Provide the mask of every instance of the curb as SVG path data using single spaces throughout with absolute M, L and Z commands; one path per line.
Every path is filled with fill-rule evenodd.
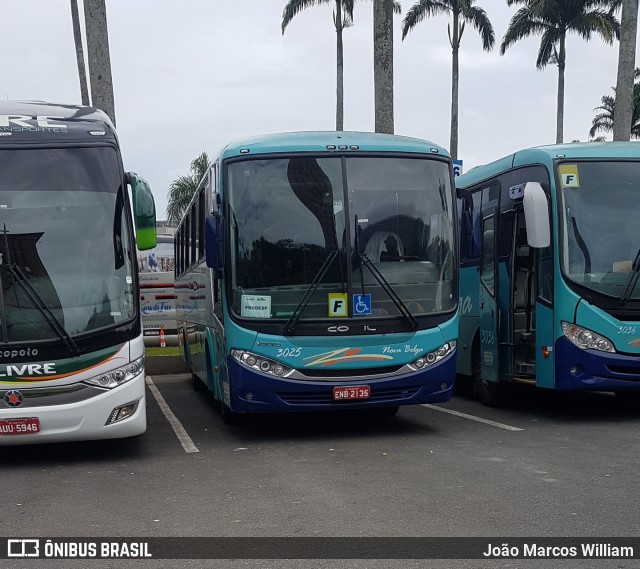
M 145 359 L 145 373 L 148 375 L 171 375 L 175 374 L 188 373 L 188 370 L 181 356 L 147 356 Z

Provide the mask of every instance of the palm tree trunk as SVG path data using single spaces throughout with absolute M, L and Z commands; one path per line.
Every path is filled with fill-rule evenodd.
M 374 0 L 374 79 L 375 121 L 375 132 L 394 134 L 393 66 L 393 0 Z
M 633 116 L 633 105 L 635 58 L 638 11 L 638 0 L 623 0 L 622 5 L 619 53 L 613 124 L 613 141 L 629 141 L 630 139 Z
M 77 0 L 70 0 L 72 19 L 72 23 L 77 62 L 79 77 L 82 105 L 88 106 L 90 104 L 88 91 L 86 71 L 83 48 L 82 39 Z
M 564 94 L 565 72 L 566 53 L 565 52 L 565 35 L 563 34 L 560 38 L 559 42 L 558 65 L 558 82 L 557 105 L 557 124 L 556 143 L 563 143 L 563 129 L 564 107 Z
M 344 120 L 344 87 L 343 78 L 344 74 L 343 53 L 343 37 L 342 35 L 343 29 L 341 0 L 336 0 L 336 11 L 335 24 L 337 35 L 337 63 L 336 70 L 337 74 L 336 81 L 336 131 L 342 131 Z
M 107 22 L 105 0 L 84 0 L 85 12 L 85 25 L 86 29 L 91 92 L 91 97 L 93 106 L 103 110 L 115 125 L 114 99 L 109 51 Z
M 453 17 L 453 31 L 451 39 L 452 51 L 452 85 L 451 108 L 450 135 L 450 153 L 453 160 L 457 160 L 458 140 L 458 107 L 459 85 L 459 17 L 458 13 L 454 12 Z

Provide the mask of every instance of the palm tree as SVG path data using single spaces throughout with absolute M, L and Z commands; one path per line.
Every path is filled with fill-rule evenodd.
M 634 115 L 634 77 L 638 8 L 638 0 L 621 0 L 622 7 L 618 66 L 615 102 L 616 114 L 613 126 L 613 140 L 629 140 L 629 132 L 628 127 Z M 621 1 L 617 0 L 616 4 Z
M 176 226 L 182 217 L 202 179 L 207 172 L 211 164 L 210 160 L 206 152 L 203 152 L 191 162 L 190 169 L 190 174 L 181 176 L 175 179 L 170 185 L 168 192 L 168 203 L 166 211 L 166 217 L 167 221 L 170 226 Z
M 375 132 L 394 133 L 393 82 L 393 15 L 401 12 L 400 4 L 392 0 L 374 0 L 374 78 L 375 122 Z
M 112 79 L 109 50 L 107 20 L 105 0 L 84 0 L 85 14 L 85 20 L 92 105 L 104 111 L 115 124 L 115 110 Z
M 500 48 L 500 53 L 504 56 L 505 50 L 519 40 L 532 35 L 542 35 L 536 63 L 537 69 L 542 69 L 550 63 L 557 64 L 558 72 L 556 142 L 560 144 L 563 140 L 564 101 L 564 80 L 566 60 L 566 37 L 568 32 L 575 32 L 588 42 L 595 31 L 607 43 L 612 45 L 614 38 L 619 37 L 619 24 L 610 8 L 612 4 L 611 0 L 507 0 L 507 5 L 522 4 L 522 6 L 511 19 Z
M 592 126 L 589 132 L 589 137 L 593 139 L 597 132 L 614 132 L 615 119 L 616 113 L 614 112 L 617 107 L 617 98 L 609 95 L 604 95 L 601 100 L 602 104 L 594 109 L 594 111 L 600 111 L 594 118 L 592 122 Z M 632 113 L 627 126 L 626 133 L 623 139 L 628 141 L 630 137 L 640 139 L 640 69 L 636 68 L 634 74 L 635 83 L 633 87 Z M 617 93 L 617 88 L 613 90 Z
M 495 34 L 491 23 L 484 9 L 473 5 L 476 0 L 419 0 L 407 13 L 402 24 L 402 38 L 420 22 L 429 17 L 445 13 L 451 13 L 453 26 L 448 25 L 449 42 L 452 48 L 452 87 L 450 152 L 453 159 L 457 159 L 458 141 L 458 99 L 459 67 L 458 56 L 460 44 L 466 23 L 470 23 L 481 35 L 483 50 L 490 51 L 495 43 Z
M 336 93 L 337 97 L 336 106 L 336 131 L 342 131 L 344 120 L 344 83 L 343 78 L 344 74 L 343 57 L 343 30 L 353 24 L 353 16 L 354 0 L 289 0 L 283 11 L 281 30 L 283 34 L 286 28 L 296 14 L 309 7 L 322 4 L 326 4 L 332 1 L 335 1 L 335 8 L 333 12 L 333 19 L 337 37 L 337 82 Z
M 72 23 L 78 70 L 79 76 L 82 104 L 86 106 L 90 105 L 88 90 L 86 72 L 80 23 L 78 9 L 77 0 L 70 0 L 70 4 L 72 17 Z

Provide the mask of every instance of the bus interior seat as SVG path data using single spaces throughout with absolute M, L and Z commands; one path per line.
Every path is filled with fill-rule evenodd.
M 404 255 L 403 245 L 399 235 L 397 233 L 389 231 L 377 231 L 372 234 L 365 247 L 364 254 L 374 262 L 395 260 Z

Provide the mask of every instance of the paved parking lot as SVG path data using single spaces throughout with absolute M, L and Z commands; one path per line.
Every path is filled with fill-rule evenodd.
M 640 460 L 638 438 L 640 411 L 606 394 L 563 395 L 520 389 L 506 408 L 490 409 L 467 397 L 456 396 L 449 404 L 401 408 L 397 417 L 381 419 L 364 413 L 252 416 L 233 427 L 224 424 L 208 396 L 192 391 L 188 374 L 153 377 L 148 394 L 148 432 L 133 440 L 2 448 L 3 513 L 0 519 L 0 535 L 92 536 L 640 536 L 638 509 Z M 638 561 L 576 562 L 576 567 L 632 567 Z M 447 567 L 480 567 L 479 561 L 467 564 L 461 561 Z M 501 566 L 523 567 L 526 562 L 519 561 Z M 375 566 L 371 560 L 360 567 Z

